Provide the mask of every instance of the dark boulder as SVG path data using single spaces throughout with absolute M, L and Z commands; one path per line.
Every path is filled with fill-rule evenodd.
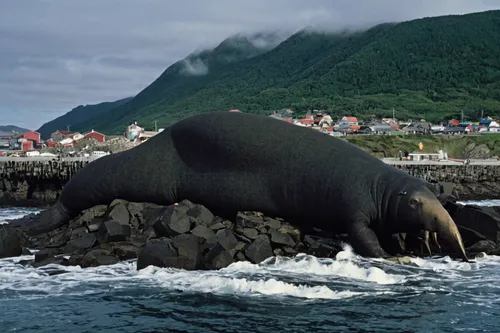
M 171 239 L 167 238 L 159 238 L 157 239 L 152 239 L 148 241 L 140 252 L 137 263 L 137 269 L 139 270 L 147 267 L 151 265 L 158 267 L 177 267 L 179 260 L 179 255 L 176 249 L 173 245 Z
M 190 207 L 188 211 L 185 213 L 189 216 L 192 217 L 196 225 L 200 225 L 209 226 L 211 225 L 214 218 L 214 216 L 205 206 L 201 205 L 195 205 L 191 207 Z
M 189 232 L 191 228 L 191 222 L 192 218 L 186 214 L 188 209 L 187 207 L 183 206 L 169 206 L 161 218 L 157 220 L 154 224 L 154 229 L 157 235 L 161 237 L 171 237 Z
M 268 258 L 273 256 L 273 251 L 269 239 L 268 235 L 259 235 L 250 245 L 245 252 L 245 256 L 253 263 L 257 264 L 263 261 Z
M 180 268 L 188 270 L 194 270 L 199 268 L 201 261 L 202 257 L 200 244 L 202 241 L 200 238 L 192 234 L 182 234 L 172 238 L 172 242 L 177 251 L 179 255 L 179 260 L 178 264 L 175 268 Z
M 130 237 L 131 233 L 131 229 L 129 225 L 123 225 L 116 221 L 112 220 L 103 223 L 103 224 L 99 229 L 98 236 L 101 243 L 115 242 L 124 241 Z
M 119 223 L 123 225 L 129 225 L 130 221 L 130 215 L 128 210 L 126 204 L 122 203 L 119 203 L 112 207 L 110 212 L 107 217 L 111 220 L 117 221 Z
M 112 254 L 109 250 L 101 249 L 93 249 L 85 254 L 80 261 L 80 265 L 82 268 L 87 267 L 95 267 L 105 265 L 110 265 L 118 263 L 119 261 L 118 257 Z
M 456 212 L 453 216 L 453 218 L 458 227 L 463 227 L 472 230 L 490 240 L 498 244 L 500 240 L 500 215 L 495 212 L 495 210 L 489 207 L 480 207 L 467 205 Z
M 6 227 L 0 225 L 0 258 L 13 257 L 21 255 L 24 242 L 24 235 L 21 231 Z
M 205 255 L 203 261 L 203 268 L 210 270 L 216 270 L 227 267 L 234 262 L 233 257 L 229 251 L 224 248 L 221 244 L 218 243 L 208 251 Z
M 77 239 L 72 240 L 67 243 L 64 249 L 64 253 L 71 253 L 78 250 L 86 250 L 91 248 L 97 243 L 97 239 L 96 235 L 92 233 L 88 233 L 82 237 Z

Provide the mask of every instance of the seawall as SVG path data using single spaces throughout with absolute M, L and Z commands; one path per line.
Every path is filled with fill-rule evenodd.
M 65 184 L 81 169 L 97 158 L 75 158 L 59 159 L 35 157 L 37 158 L 0 158 L 0 206 L 37 206 L 42 207 L 52 204 L 56 200 Z M 410 174 L 434 183 L 441 183 L 447 193 L 451 193 L 461 199 L 500 199 L 500 162 L 488 160 L 480 161 L 471 161 L 471 164 L 466 164 L 454 162 L 415 162 L 391 160 L 385 160 L 385 162 Z

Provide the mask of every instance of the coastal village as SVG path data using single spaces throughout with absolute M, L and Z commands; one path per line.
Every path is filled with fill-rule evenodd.
M 66 130 L 55 130 L 48 139 L 41 138 L 40 133 L 31 130 L 24 133 L 0 133 L 0 157 L 79 157 L 100 156 L 129 149 L 160 133 L 164 129 L 147 130 L 136 122 L 126 127 L 122 136 L 108 136 L 93 129 L 87 133 L 74 132 Z M 334 136 L 359 135 L 399 135 L 416 134 L 439 135 L 478 135 L 500 133 L 500 121 L 487 117 L 482 118 L 475 122 L 453 119 L 435 124 L 423 120 L 415 121 L 410 120 L 404 121 L 393 118 L 372 119 L 367 122 L 358 121 L 357 116 L 343 116 L 335 121 L 327 112 L 319 110 L 308 111 L 304 117 L 294 117 L 294 110 L 284 109 L 272 113 L 269 117 L 290 123 L 299 126 L 307 127 Z M 237 109 L 232 109 L 228 112 L 242 112 Z

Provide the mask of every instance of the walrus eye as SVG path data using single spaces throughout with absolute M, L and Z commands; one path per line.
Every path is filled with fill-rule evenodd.
M 411 205 L 415 205 L 418 204 L 419 201 L 417 200 L 419 199 L 413 198 L 411 200 L 410 198 L 410 203 Z

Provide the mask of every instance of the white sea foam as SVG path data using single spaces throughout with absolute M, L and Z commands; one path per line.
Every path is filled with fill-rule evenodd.
M 384 294 L 403 294 L 408 297 L 426 292 L 453 292 L 452 287 L 440 281 L 445 279 L 456 284 L 469 283 L 471 277 L 477 278 L 481 276 L 481 270 L 500 266 L 500 257 L 488 256 L 475 260 L 475 264 L 453 261 L 448 257 L 427 259 L 411 258 L 412 266 L 405 266 L 382 260 L 363 258 L 355 254 L 348 244 L 334 259 L 319 258 L 301 253 L 293 258 L 273 257 L 257 265 L 246 262 L 238 262 L 218 271 L 186 271 L 177 269 L 149 267 L 137 272 L 135 261 L 122 262 L 114 265 L 91 268 L 70 267 L 53 265 L 38 268 L 22 265 L 19 261 L 32 259 L 33 256 L 0 259 L 0 300 L 44 298 L 65 295 L 82 295 L 106 293 L 112 290 L 131 288 L 160 288 L 169 291 L 180 291 L 192 293 L 205 293 L 251 297 L 263 296 L 318 300 L 334 300 L 374 296 Z M 13 210 L 8 213 L 3 209 L 1 217 L 11 219 L 12 214 L 32 213 Z M 433 281 L 433 287 L 424 281 Z
M 464 201 L 457 201 L 457 203 L 465 205 L 474 205 L 479 206 L 494 207 L 492 206 L 500 207 L 500 200 L 468 200 Z

